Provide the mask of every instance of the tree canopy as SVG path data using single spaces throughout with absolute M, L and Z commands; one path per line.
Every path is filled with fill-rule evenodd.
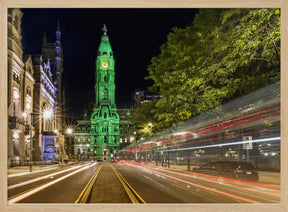
M 167 36 L 167 42 L 160 47 L 161 51 L 160 55 L 152 58 L 151 63 L 148 68 L 149 74 L 148 79 L 152 79 L 155 83 L 150 87 L 150 91 L 158 93 L 162 96 L 156 103 L 153 109 L 151 110 L 157 122 L 157 131 L 166 128 L 212 109 L 235 98 L 246 94 L 279 80 L 280 78 L 280 9 L 200 9 L 191 25 L 183 29 L 178 28 L 174 28 L 171 33 Z

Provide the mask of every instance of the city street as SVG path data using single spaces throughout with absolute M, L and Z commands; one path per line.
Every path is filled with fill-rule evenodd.
M 80 164 L 65 165 L 61 168 L 55 168 L 31 174 L 19 175 L 10 175 L 8 179 L 8 200 L 9 204 L 17 203 L 280 203 L 280 187 L 279 185 L 256 182 L 248 182 L 226 178 L 222 178 L 206 175 L 201 175 L 191 172 L 180 170 L 166 168 L 149 164 L 144 164 L 133 161 L 122 161 L 117 163 L 103 162 L 88 162 Z
M 287 211 L 287 196 L 285 192 L 287 185 L 285 164 L 287 156 L 283 121 L 283 101 L 282 56 L 281 44 L 283 5 L 279 3 L 265 7 L 240 7 L 233 5 L 221 7 L 200 7 L 196 4 L 191 6 L 177 2 L 166 7 L 164 2 L 159 5 L 146 3 L 138 7 L 123 5 L 119 7 L 109 4 L 75 7 L 65 6 L 45 7 L 42 3 L 38 5 L 20 7 L 9 3 L 4 9 L 5 29 L 3 33 L 6 49 L 4 86 L 5 96 L 3 113 L 8 126 L 3 129 L 4 149 L 4 185 L 1 196 L 3 200 L 0 211 L 10 211 L 31 205 L 43 207 L 43 211 L 50 211 L 50 207 L 63 204 L 63 208 L 70 204 L 76 211 L 90 211 L 89 207 L 117 204 L 130 209 L 173 204 L 183 207 L 192 205 L 193 211 L 205 204 L 218 207 L 221 212 L 224 206 L 232 205 L 256 208 L 263 212 L 262 207 L 276 207 Z M 230 208 L 223 211 L 236 211 Z M 174 206 L 169 211 L 176 210 Z

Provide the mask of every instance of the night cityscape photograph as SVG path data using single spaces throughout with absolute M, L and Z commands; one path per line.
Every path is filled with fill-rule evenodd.
M 7 49 L 8 53 L 7 70 L 7 109 L 8 114 L 7 151 L 7 205 L 44 204 L 160 204 L 235 204 L 240 205 L 279 204 L 282 197 L 280 177 L 281 173 L 280 74 L 280 40 L 281 8 L 275 8 L 23 8 L 10 7 L 7 11 Z

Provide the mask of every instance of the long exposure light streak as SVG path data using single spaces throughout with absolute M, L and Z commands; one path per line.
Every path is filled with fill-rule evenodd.
M 150 167 L 163 170 L 164 171 L 169 171 L 167 172 L 175 171 L 173 172 L 174 174 L 183 173 L 188 174 L 195 178 L 202 180 L 203 178 L 214 179 L 215 184 L 216 183 L 220 183 L 218 181 L 220 177 L 218 176 L 210 175 L 188 171 L 178 169 L 170 168 L 160 167 L 156 165 L 150 164 L 143 164 L 138 162 L 126 161 L 121 161 L 121 163 L 128 164 L 132 164 L 136 166 L 149 167 Z M 229 182 L 244 183 L 244 185 L 250 184 L 258 187 L 264 187 L 266 188 L 280 190 L 280 186 L 278 185 L 268 184 L 256 182 L 242 180 L 229 178 L 225 177 L 221 177 L 221 179 Z
M 90 165 L 82 168 L 73 172 L 69 174 L 52 181 L 36 188 L 13 198 L 8 201 L 8 204 L 11 204 L 16 203 L 42 190 L 59 182 L 73 175 L 91 167 L 97 164 L 95 163 L 94 163 Z
M 212 141 L 234 137 L 237 137 L 246 135 L 250 135 L 255 134 L 261 132 L 269 132 L 273 131 L 280 130 L 280 128 L 274 128 L 276 129 L 265 130 L 250 132 L 238 134 L 233 134 L 233 136 L 229 135 L 228 136 L 216 137 L 200 140 L 185 142 L 186 143 L 181 143 L 173 145 L 170 145 L 168 146 L 169 148 L 174 147 L 190 144 L 204 142 L 209 141 L 213 140 Z M 152 149 L 142 150 L 142 152 L 150 151 L 156 149 L 157 149 L 157 147 L 151 148 Z
M 8 178 L 21 176 L 26 175 L 28 175 L 42 172 L 49 171 L 57 169 L 57 167 L 52 167 L 54 168 L 50 168 L 36 171 L 30 172 L 24 172 L 13 174 L 11 174 L 7 176 Z
M 148 169 L 152 172 L 166 177 L 167 178 L 168 178 L 179 181 L 180 182 L 190 185 L 206 190 L 226 196 L 236 199 L 246 202 L 257 204 L 261 203 L 261 202 L 253 200 L 236 195 L 221 191 L 214 188 L 210 188 L 206 186 L 204 186 L 194 183 L 175 177 L 159 172 L 155 171 L 156 170 Z M 130 165 L 134 166 L 133 165 L 131 163 Z M 135 166 L 137 166 L 138 165 L 134 165 Z
M 189 131 L 184 134 L 178 133 L 180 136 L 173 137 L 168 139 L 160 140 L 158 142 L 164 143 L 168 143 L 179 140 L 193 137 L 194 139 L 196 134 L 198 137 L 199 135 L 214 132 L 225 129 L 229 129 L 246 124 L 265 120 L 271 118 L 279 117 L 280 115 L 279 106 L 275 107 L 269 108 L 264 110 L 232 119 L 226 121 L 220 122 L 193 130 Z M 144 143 L 136 148 L 131 148 L 129 149 L 119 151 L 121 152 L 127 152 L 135 150 L 139 151 L 141 149 L 152 147 L 157 148 L 156 145 L 157 141 L 156 141 L 154 142 L 148 142 Z M 260 114 L 262 113 L 267 113 L 265 114 Z
M 160 150 L 164 152 L 179 151 L 187 150 L 200 149 L 216 147 L 228 146 L 235 145 L 244 144 L 249 143 L 246 141 L 239 141 L 237 142 L 225 143 L 210 145 L 200 146 L 194 147 L 190 147 L 178 149 L 164 150 Z M 282 138 L 280 137 L 272 137 L 274 138 L 269 138 L 254 140 L 249 141 L 250 144 L 251 143 L 263 142 L 270 141 L 274 141 L 279 140 Z
M 75 166 L 77 167 L 75 167 L 61 171 L 51 174 L 47 175 L 37 178 L 23 182 L 19 183 L 20 184 L 15 184 L 8 187 L 8 191 L 10 189 L 14 189 L 14 188 L 22 186 L 35 182 L 48 178 L 53 176 L 58 175 L 62 173 L 64 173 L 78 168 L 82 166 Z M 85 165 L 81 165 L 83 166 Z

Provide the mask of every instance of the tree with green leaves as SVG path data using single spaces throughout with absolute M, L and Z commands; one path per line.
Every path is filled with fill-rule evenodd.
M 174 28 L 167 38 L 167 42 L 160 47 L 161 53 L 156 57 L 152 58 L 151 63 L 148 68 L 149 75 L 146 79 L 151 79 L 155 82 L 150 88 L 151 91 L 161 94 L 162 98 L 158 100 L 152 111 L 157 122 L 155 129 L 160 130 L 164 129 L 212 109 L 235 98 L 249 93 L 257 89 L 280 80 L 280 9 L 200 9 L 192 24 L 184 29 Z
M 137 130 L 137 135 L 142 135 L 140 136 L 145 137 L 151 135 L 153 131 L 153 126 L 156 120 L 154 118 L 154 113 L 152 112 L 155 107 L 155 105 L 157 101 L 157 99 L 153 99 L 152 101 L 142 103 L 136 110 L 134 114 L 131 114 L 133 115 L 129 117 L 129 121 L 131 121 L 136 128 Z

